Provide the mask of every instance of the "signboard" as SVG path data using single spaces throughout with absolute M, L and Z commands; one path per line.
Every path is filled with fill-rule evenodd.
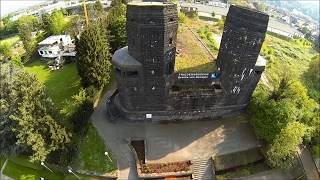
M 219 74 L 215 72 L 216 73 L 179 73 L 178 75 L 178 79 L 215 79 L 219 78 Z

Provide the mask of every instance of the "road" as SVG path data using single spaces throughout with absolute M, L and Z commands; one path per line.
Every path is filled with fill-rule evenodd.
M 183 7 L 196 7 L 198 10 L 198 12 L 209 13 L 210 15 L 213 11 L 217 15 L 219 15 L 226 16 L 228 12 L 229 8 L 228 6 L 224 8 L 225 7 L 218 7 L 200 4 L 192 3 L 186 3 L 185 2 L 181 3 L 182 8 Z M 302 33 L 292 27 L 288 24 L 284 22 L 282 22 L 272 17 L 269 17 L 269 21 L 268 28 L 271 29 L 279 29 L 279 30 L 293 34 L 295 34 Z
M 308 180 L 318 180 L 320 179 L 319 174 L 316 167 L 315 162 L 314 162 L 311 154 L 307 148 L 306 148 L 302 145 L 300 145 L 298 149 L 298 151 L 299 157 L 301 161 L 306 174 Z

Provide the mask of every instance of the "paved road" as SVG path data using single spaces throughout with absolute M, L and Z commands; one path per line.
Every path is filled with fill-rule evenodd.
M 104 100 L 97 106 L 92 116 L 93 123 L 118 162 L 119 174 L 119 179 L 126 179 L 133 180 L 138 179 L 134 158 L 128 146 L 128 139 L 133 138 L 141 138 L 146 140 L 146 162 L 169 162 L 209 157 L 215 154 L 224 154 L 255 147 L 259 145 L 244 115 L 239 115 L 238 117 L 221 120 L 164 124 L 146 123 L 132 123 L 122 120 L 112 123 L 107 120 L 105 108 Z M 104 97 L 105 100 L 110 95 L 110 91 Z
M 207 13 L 212 14 L 210 13 L 215 12 L 215 14 L 220 15 L 226 16 L 229 10 L 229 7 L 218 7 L 200 4 L 192 3 L 187 3 L 183 2 L 185 3 L 181 3 L 181 6 L 190 7 L 195 7 L 197 8 L 199 12 Z M 286 23 L 276 19 L 272 17 L 269 17 L 268 29 L 269 28 L 277 29 L 279 30 L 293 34 L 298 34 L 302 32 L 300 32 Z
M 319 176 L 317 169 L 317 168 L 314 162 L 311 154 L 307 148 L 306 148 L 302 145 L 300 145 L 298 151 L 299 156 L 306 174 L 308 180 L 318 180 L 320 179 Z

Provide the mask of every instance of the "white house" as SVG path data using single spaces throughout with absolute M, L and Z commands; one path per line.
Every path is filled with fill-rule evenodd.
M 58 35 L 56 36 L 51 36 L 47 38 L 39 43 L 38 42 L 39 47 L 38 51 L 39 55 L 45 58 L 54 58 L 64 56 L 75 56 L 75 46 L 70 36 L 68 35 Z

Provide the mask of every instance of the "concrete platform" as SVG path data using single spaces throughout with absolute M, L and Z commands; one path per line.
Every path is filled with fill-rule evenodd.
M 241 114 L 233 118 L 211 121 L 201 121 L 165 124 L 153 123 L 134 123 L 121 120 L 114 123 L 108 121 L 107 117 L 105 101 L 112 93 L 107 93 L 96 109 L 91 118 L 94 125 L 117 160 L 119 171 L 119 179 L 138 179 L 136 169 L 134 158 L 128 146 L 128 140 L 134 138 L 145 139 L 146 143 L 146 163 L 166 162 L 170 162 L 209 157 L 215 154 L 219 155 L 252 148 L 260 145 L 255 137 L 253 131 L 249 125 L 247 115 Z

